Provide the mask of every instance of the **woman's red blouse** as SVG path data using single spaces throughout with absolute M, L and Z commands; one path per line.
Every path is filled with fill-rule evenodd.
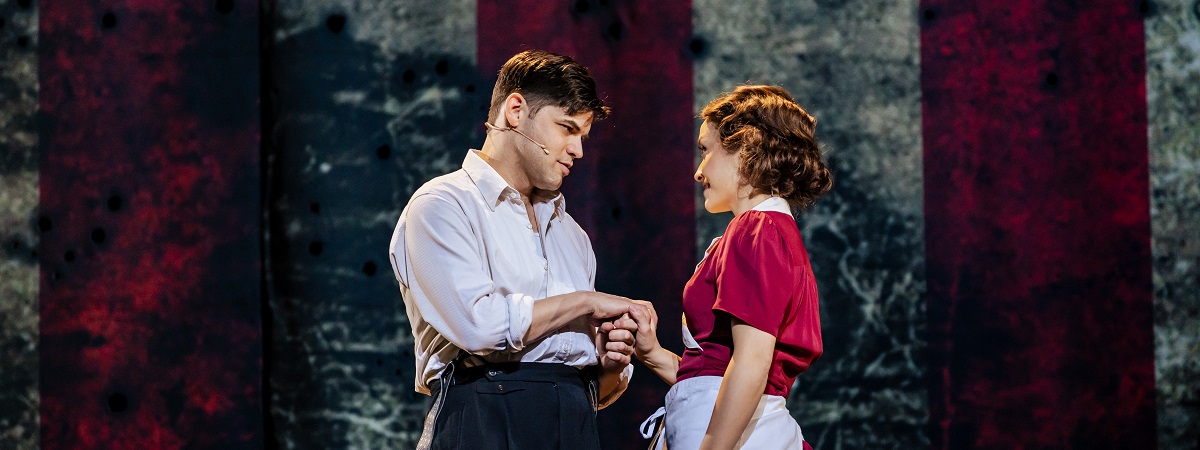
M 786 397 L 796 377 L 823 353 L 817 290 L 810 261 L 800 233 L 792 216 L 783 212 L 751 210 L 733 218 L 724 235 L 716 242 L 684 288 L 683 303 L 686 325 L 701 349 L 689 348 L 683 353 L 677 377 L 678 381 L 697 376 L 723 376 L 732 355 L 731 316 L 776 337 L 775 350 L 764 393 Z

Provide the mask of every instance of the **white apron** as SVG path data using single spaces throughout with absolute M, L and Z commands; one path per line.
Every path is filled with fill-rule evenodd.
M 659 409 L 641 425 L 642 435 L 649 440 L 654 436 L 658 419 L 663 418 L 663 436 L 655 444 L 655 450 L 693 450 L 698 449 L 707 431 L 723 377 L 714 376 L 702 376 L 687 379 L 673 385 L 665 397 L 665 407 Z M 803 449 L 803 435 L 800 427 L 786 408 L 786 401 L 783 397 L 763 394 L 745 430 L 734 448 L 739 449 Z M 682 330 L 684 346 L 690 349 L 703 350 L 688 329 L 685 315 Z M 705 259 L 721 237 L 713 239 L 704 255 Z M 703 258 L 696 268 L 703 263 Z
M 648 439 L 654 435 L 654 421 L 663 416 L 663 436 L 657 441 L 656 450 L 693 450 L 699 448 L 708 428 L 723 378 L 716 376 L 700 376 L 681 381 L 672 386 L 665 398 L 665 407 L 658 410 L 642 426 L 643 435 Z M 734 449 L 803 449 L 803 437 L 801 429 L 786 407 L 786 400 L 780 396 L 763 394 L 751 418 Z M 683 329 L 685 347 L 700 348 L 684 324 Z

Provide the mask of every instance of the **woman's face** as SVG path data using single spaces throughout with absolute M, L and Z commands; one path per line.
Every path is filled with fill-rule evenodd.
M 698 140 L 698 149 L 701 153 L 701 161 L 694 175 L 694 179 L 702 184 L 705 209 L 711 213 L 731 212 L 733 204 L 737 201 L 741 183 L 737 171 L 740 164 L 740 153 L 730 153 L 721 144 L 718 131 L 711 122 L 705 121 L 700 130 Z

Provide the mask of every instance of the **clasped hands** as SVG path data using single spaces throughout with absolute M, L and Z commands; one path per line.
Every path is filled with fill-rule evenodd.
M 650 302 L 639 300 L 629 300 L 627 311 L 601 320 L 598 326 L 596 339 L 601 368 L 606 371 L 619 371 L 629 364 L 635 355 L 645 353 L 645 349 L 652 348 L 658 345 L 655 331 L 657 323 L 655 310 Z

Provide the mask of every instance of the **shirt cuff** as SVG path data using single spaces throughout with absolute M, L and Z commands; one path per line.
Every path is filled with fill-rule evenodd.
M 534 299 L 530 296 L 517 293 L 510 296 L 508 315 L 509 322 L 508 327 L 509 332 L 507 337 L 509 352 L 515 352 L 521 351 L 525 346 L 525 337 L 532 323 Z

